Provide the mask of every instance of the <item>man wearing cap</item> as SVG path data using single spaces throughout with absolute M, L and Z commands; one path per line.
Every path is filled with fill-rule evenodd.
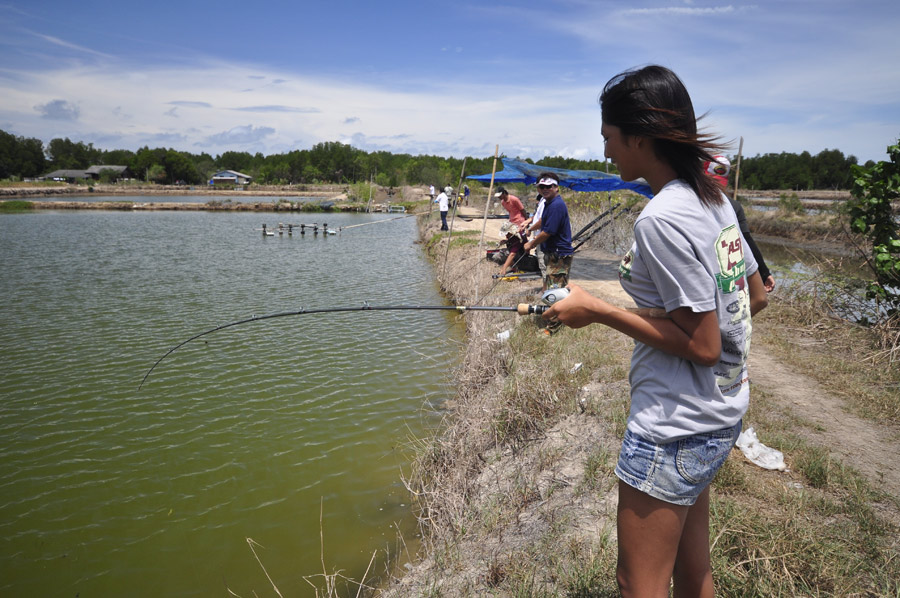
M 525 252 L 539 244 L 543 253 L 543 258 L 546 269 L 543 281 L 543 290 L 554 287 L 566 287 L 574 251 L 571 242 L 571 230 L 567 206 L 558 192 L 558 175 L 546 171 L 538 177 L 537 185 L 542 197 L 544 204 L 539 233 L 524 245 Z M 552 334 L 562 325 L 557 322 L 550 322 L 545 330 L 547 334 Z
M 739 228 L 758 265 L 758 270 L 767 292 L 773 292 L 776 285 L 775 280 L 766 264 L 761 252 L 751 235 L 743 206 L 737 201 L 726 196 L 737 217 Z M 716 155 L 713 160 L 705 163 L 705 171 L 718 182 L 724 191 L 727 187 L 730 170 L 730 162 L 726 156 Z
M 517 226 L 521 225 L 527 218 L 524 207 L 520 199 L 513 195 L 509 194 L 505 188 L 500 187 L 495 195 L 495 197 L 500 199 L 501 204 L 508 213 L 510 222 Z
M 442 225 L 440 230 L 443 231 L 449 230 L 447 224 L 446 218 L 449 210 L 449 196 L 452 192 L 452 188 L 447 185 L 438 196 L 435 202 L 439 204 L 439 208 L 441 217 Z

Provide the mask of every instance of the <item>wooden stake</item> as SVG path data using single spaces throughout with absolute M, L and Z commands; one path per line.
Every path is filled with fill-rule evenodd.
M 484 217 L 481 238 L 479 242 L 479 250 L 483 247 L 486 225 L 487 219 L 490 209 L 493 196 L 493 191 L 494 179 L 496 171 L 497 161 L 499 149 L 499 145 L 496 145 L 493 163 L 492 172 L 488 195 L 486 204 Z
M 740 137 L 739 149 L 737 158 L 737 162 L 735 172 L 735 181 L 733 191 L 733 200 L 737 202 L 737 195 L 739 184 L 740 168 L 742 151 L 743 143 L 743 137 Z

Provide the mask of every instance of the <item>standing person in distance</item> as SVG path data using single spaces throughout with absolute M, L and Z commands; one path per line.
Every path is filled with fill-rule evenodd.
M 439 208 L 442 225 L 440 229 L 442 231 L 449 230 L 447 224 L 447 214 L 449 210 L 449 195 L 452 194 L 452 188 L 448 185 L 440 193 L 434 201 L 439 204 Z
M 499 198 L 502 206 L 508 213 L 508 218 L 510 222 L 518 227 L 524 223 L 527 218 L 524 206 L 518 197 L 509 193 L 504 187 L 500 187 L 495 195 L 496 198 Z
M 544 201 L 544 207 L 541 217 L 540 232 L 523 246 L 526 252 L 540 244 L 546 269 L 543 281 L 543 291 L 555 287 L 567 287 L 574 252 L 571 242 L 571 229 L 567 206 L 558 191 L 558 175 L 546 172 L 539 176 L 537 184 Z M 558 321 L 550 321 L 542 331 L 548 334 L 554 334 L 561 326 Z
M 766 264 L 761 252 L 751 234 L 744 209 L 740 202 L 728 197 L 729 202 L 736 214 L 740 230 L 758 265 L 760 276 L 768 293 L 774 292 L 776 284 L 774 278 Z M 731 164 L 727 157 L 722 155 L 716 155 L 713 160 L 705 163 L 704 167 L 706 171 L 722 188 L 723 192 L 727 187 Z
M 674 595 L 707 598 L 714 596 L 709 539 L 709 484 L 736 442 L 750 398 L 746 366 L 751 334 L 751 316 L 767 305 L 766 293 L 751 253 L 745 252 L 736 217 L 715 181 L 706 175 L 702 165 L 721 147 L 715 138 L 698 131 L 691 99 L 681 80 L 669 69 L 653 65 L 617 74 L 606 85 L 600 97 L 605 155 L 615 162 L 624 181 L 644 178 L 655 194 L 634 223 L 634 243 L 619 267 L 620 283 L 640 308 L 662 308 L 668 317 L 652 317 L 615 307 L 571 284 L 569 296 L 551 306 L 543 316 L 576 328 L 600 322 L 635 339 L 630 372 L 631 408 L 615 474 L 619 477 L 617 580 L 623 597 L 668 598 L 670 583 L 674 581 Z
M 536 198 L 536 208 L 534 214 L 523 222 L 519 227 L 520 233 L 524 239 L 528 239 L 534 231 L 540 230 L 544 207 L 545 207 L 545 201 L 542 194 L 539 192 Z M 542 277 L 546 277 L 546 269 L 542 253 L 539 244 L 535 248 L 535 256 L 538 261 L 539 267 Z

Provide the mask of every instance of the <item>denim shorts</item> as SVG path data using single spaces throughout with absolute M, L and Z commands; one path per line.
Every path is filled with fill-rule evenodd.
M 726 459 L 740 434 L 742 424 L 740 420 L 735 426 L 711 432 L 691 436 L 665 444 L 654 443 L 626 430 L 615 473 L 625 483 L 655 498 L 673 504 L 690 506 L 694 503 L 713 478 Z

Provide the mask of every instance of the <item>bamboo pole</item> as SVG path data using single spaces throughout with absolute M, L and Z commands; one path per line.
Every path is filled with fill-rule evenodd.
M 743 137 L 740 137 L 739 149 L 738 153 L 736 166 L 735 173 L 735 179 L 733 191 L 733 200 L 737 202 L 737 195 L 739 184 L 740 168 L 742 152 L 743 142 Z
M 482 229 L 481 238 L 479 242 L 479 250 L 483 247 L 487 218 L 491 205 L 493 194 L 494 177 L 495 177 L 499 147 L 499 145 L 496 145 L 492 169 L 491 179 L 489 189 L 485 210 Z
M 366 209 L 366 213 L 371 213 L 371 208 L 373 193 L 374 182 L 373 180 L 373 176 L 370 172 L 370 182 L 369 180 L 370 193 Z

